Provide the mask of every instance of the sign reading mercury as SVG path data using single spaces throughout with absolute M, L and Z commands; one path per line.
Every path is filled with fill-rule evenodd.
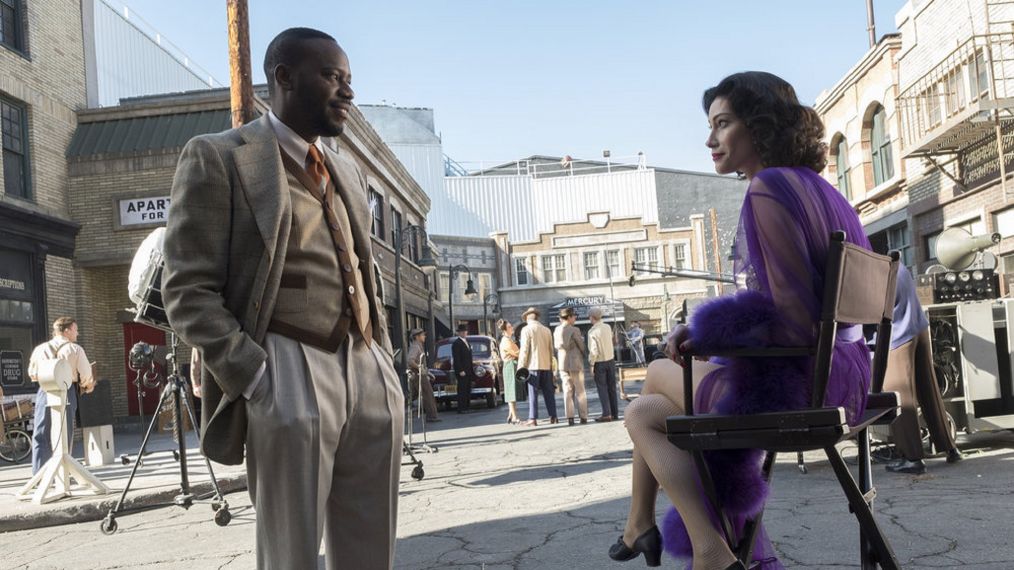
M 122 199 L 118 201 L 119 206 L 120 226 L 166 223 L 170 202 L 168 195 L 163 197 Z

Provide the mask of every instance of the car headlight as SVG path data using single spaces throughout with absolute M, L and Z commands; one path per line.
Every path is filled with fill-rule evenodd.
M 486 371 L 485 367 L 484 367 L 480 365 L 475 365 L 474 370 L 474 374 L 478 377 L 480 377 L 486 375 L 487 371 Z

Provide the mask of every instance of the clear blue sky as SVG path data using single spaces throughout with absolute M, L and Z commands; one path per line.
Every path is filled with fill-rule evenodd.
M 643 149 L 651 165 L 710 171 L 712 162 L 705 146 L 706 120 L 700 108 L 700 93 L 729 73 L 753 69 L 773 72 L 793 83 L 802 100 L 810 105 L 821 90 L 831 86 L 868 51 L 865 0 L 642 0 L 625 2 L 542 0 L 401 0 L 395 1 L 249 0 L 251 47 L 256 83 L 264 80 L 261 68 L 265 46 L 278 31 L 291 26 L 316 27 L 334 35 L 350 55 L 357 103 L 381 103 L 433 108 L 446 154 L 459 161 L 503 161 L 538 154 L 596 158 L 607 148 L 616 156 L 630 156 Z M 121 0 L 221 81 L 229 80 L 225 0 Z M 895 31 L 894 16 L 905 0 L 874 0 L 878 35 Z

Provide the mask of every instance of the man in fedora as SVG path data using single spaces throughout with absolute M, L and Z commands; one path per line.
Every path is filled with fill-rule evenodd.
M 559 311 L 560 323 L 554 331 L 554 345 L 557 351 L 557 359 L 564 396 L 564 406 L 568 424 L 572 426 L 575 422 L 575 401 L 581 425 L 586 424 L 588 417 L 588 407 L 584 381 L 584 365 L 587 354 L 587 349 L 581 332 L 575 324 L 577 317 L 575 310 L 570 307 L 565 307 Z
M 470 413 L 471 387 L 475 379 L 473 355 L 467 339 L 468 331 L 468 326 L 464 324 L 459 324 L 456 330 L 458 337 L 452 344 L 452 357 L 454 374 L 457 380 L 457 392 L 458 414 L 465 414 Z
M 426 331 L 421 328 L 415 328 L 408 334 L 411 341 L 407 355 L 409 371 L 409 379 L 411 399 L 422 398 L 423 411 L 427 422 L 439 422 L 436 403 L 428 372 L 427 362 L 425 358 L 425 351 Z
M 541 391 L 552 425 L 558 422 L 555 398 L 552 367 L 553 351 L 553 336 L 549 329 L 539 321 L 540 313 L 536 308 L 530 307 L 521 315 L 526 324 L 521 333 L 518 367 L 529 370 L 528 389 L 529 419 L 524 425 L 529 426 L 537 425 L 538 413 L 537 392 Z
M 381 570 L 393 567 L 404 404 L 374 270 L 366 182 L 353 152 L 332 150 L 322 138 L 340 136 L 353 113 L 350 61 L 332 36 L 307 27 L 284 30 L 269 43 L 264 60 L 271 110 L 259 119 L 233 130 L 192 138 L 181 153 L 172 186 L 172 201 L 165 238 L 164 298 L 170 323 L 185 343 L 199 350 L 202 358 L 202 452 L 224 465 L 246 463 L 249 491 L 256 514 L 256 568 L 278 570 L 317 568 L 321 541 L 325 543 L 326 568 Z

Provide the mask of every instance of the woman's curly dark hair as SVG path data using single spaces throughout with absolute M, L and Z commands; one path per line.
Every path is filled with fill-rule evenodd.
M 793 88 L 790 84 L 777 76 L 764 72 L 751 71 L 731 75 L 722 80 L 718 85 L 705 91 L 702 100 L 704 110 L 706 114 L 717 97 L 725 97 L 738 117 L 743 120 L 751 134 L 752 140 L 764 167 L 795 166 L 807 167 L 819 173 L 824 169 L 827 161 L 827 145 L 823 142 L 824 126 L 819 116 L 813 108 L 801 105 Z

